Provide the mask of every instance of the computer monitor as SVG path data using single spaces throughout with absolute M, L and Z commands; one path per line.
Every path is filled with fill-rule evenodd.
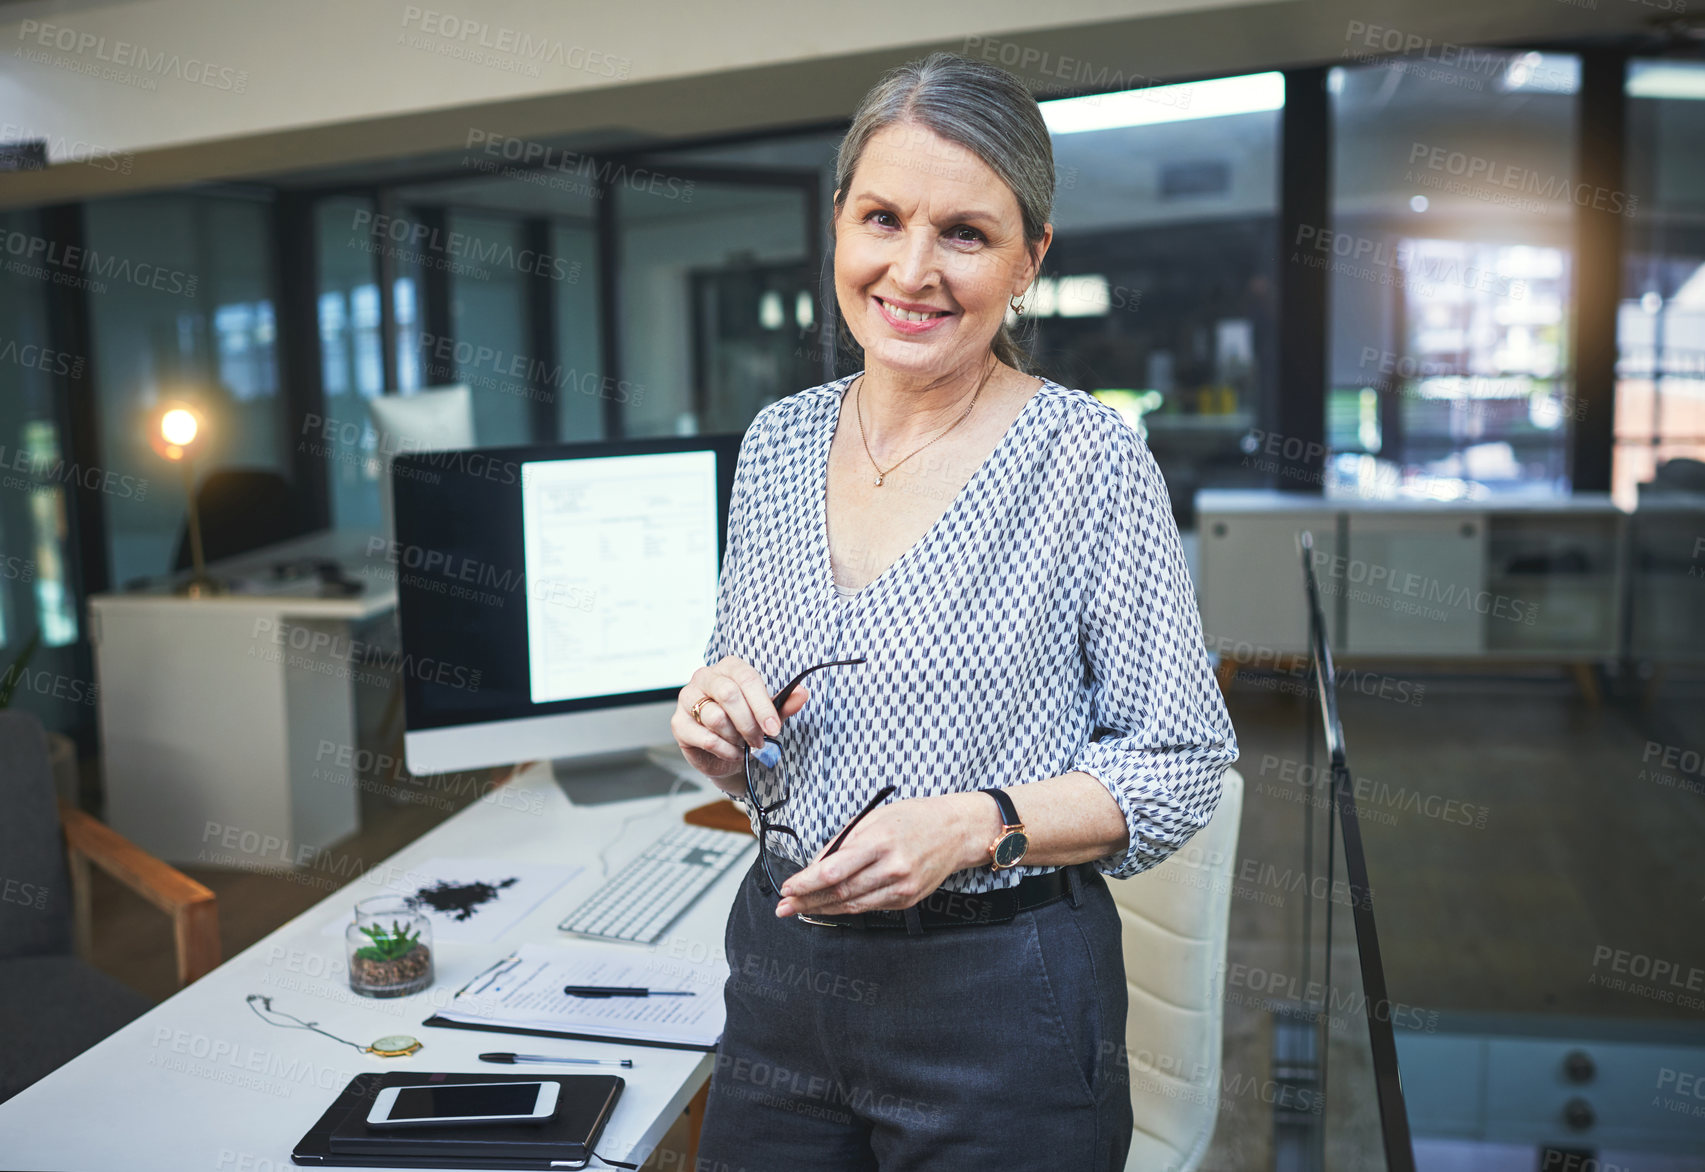
M 714 623 L 718 577 L 739 436 L 705 436 L 398 455 L 391 465 L 396 534 L 387 553 L 397 580 L 405 711 L 405 758 L 411 773 L 430 774 L 548 759 L 573 800 L 586 803 L 664 790 L 677 776 L 645 762 L 644 749 L 673 742 L 668 726 L 679 690 L 700 662 Z

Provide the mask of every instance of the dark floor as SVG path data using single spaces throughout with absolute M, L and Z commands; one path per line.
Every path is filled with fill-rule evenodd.
M 1665 747 L 1687 737 L 1700 748 L 1702 699 L 1673 684 L 1654 707 L 1615 698 L 1595 707 L 1566 680 L 1542 675 L 1530 678 L 1424 678 L 1400 700 L 1346 691 L 1340 698 L 1351 772 L 1356 777 L 1369 875 L 1392 1000 L 1428 1011 L 1489 1011 L 1705 1022 L 1705 1014 L 1593 981 L 1606 949 L 1705 966 L 1697 919 L 1705 884 L 1705 779 L 1660 768 Z M 1229 956 L 1236 987 L 1228 987 L 1220 1119 L 1205 1169 L 1242 1172 L 1271 1166 L 1275 1141 L 1271 1092 L 1274 1021 L 1267 1002 L 1320 976 L 1318 947 L 1305 959 L 1300 937 L 1306 908 L 1318 943 L 1327 901 L 1307 894 L 1300 834 L 1311 810 L 1301 731 L 1314 712 L 1271 680 L 1250 676 L 1233 685 L 1230 706 L 1240 742 L 1246 790 L 1238 857 L 1241 873 L 1258 877 L 1233 888 Z M 344 858 L 372 866 L 450 815 L 364 793 L 363 830 L 333 852 L 334 869 L 297 879 L 207 868 L 184 868 L 218 894 L 225 956 L 233 955 L 328 894 Z M 156 1000 L 173 991 L 169 925 L 142 902 L 98 878 L 95 895 L 96 964 Z M 1351 1152 L 1378 1144 L 1364 1023 L 1352 1012 L 1333 1033 L 1332 1130 Z M 1335 982 L 1356 983 L 1354 941 L 1346 907 L 1335 906 Z
M 1673 743 L 1697 751 L 1705 740 L 1705 694 L 1673 681 L 1651 706 L 1617 698 L 1595 706 L 1570 681 L 1541 673 L 1523 678 L 1411 677 L 1423 690 L 1385 688 L 1387 698 L 1341 691 L 1340 707 L 1390 999 L 1398 1012 L 1447 1015 L 1465 1012 L 1559 1015 L 1705 1024 L 1705 1012 L 1612 988 L 1592 978 L 1607 969 L 1606 950 L 1705 967 L 1705 941 L 1698 929 L 1705 874 L 1705 777 L 1680 778 L 1647 762 Z M 1243 872 L 1278 877 L 1234 887 L 1227 964 L 1280 981 L 1318 979 L 1323 901 L 1284 889 L 1285 876 L 1326 873 L 1320 857 L 1309 871 L 1302 853 L 1302 826 L 1309 813 L 1303 731 L 1316 712 L 1273 679 L 1255 676 L 1234 683 L 1229 704 L 1239 739 L 1246 789 L 1238 856 Z M 1365 1020 L 1349 1011 L 1334 1021 L 1327 1114 L 1339 1167 L 1377 1167 L 1378 1132 Z M 1233 1089 L 1271 1079 L 1274 1020 L 1247 979 L 1240 999 L 1227 990 L 1224 1087 Z M 1240 1172 L 1272 1165 L 1273 1120 L 1265 1104 L 1227 1089 L 1206 1170 Z M 1335 906 L 1334 982 L 1360 990 L 1347 900 Z M 1315 948 L 1306 959 L 1301 936 L 1303 907 L 1313 910 Z

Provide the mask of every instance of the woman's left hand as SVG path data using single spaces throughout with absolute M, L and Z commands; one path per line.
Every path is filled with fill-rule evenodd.
M 876 910 L 897 910 L 911 907 L 936 890 L 950 874 L 988 859 L 986 844 L 974 851 L 978 834 L 986 829 L 990 843 L 999 833 L 998 807 L 980 794 L 951 794 L 897 801 L 876 809 L 854 828 L 837 852 L 824 858 L 821 853 L 811 864 L 783 884 L 777 915 L 841 915 Z

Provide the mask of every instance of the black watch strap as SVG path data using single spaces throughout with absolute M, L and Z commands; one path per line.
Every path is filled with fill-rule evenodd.
M 999 788 L 985 788 L 977 791 L 991 796 L 996 802 L 999 807 L 1004 826 L 1015 827 L 1021 824 L 1014 804 L 1009 795 Z

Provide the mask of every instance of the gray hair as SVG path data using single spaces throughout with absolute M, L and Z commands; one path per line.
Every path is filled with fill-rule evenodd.
M 891 70 L 863 97 L 837 155 L 835 216 L 839 217 L 854 173 L 872 137 L 892 124 L 916 124 L 970 151 L 999 175 L 1014 195 L 1019 206 L 1026 245 L 1034 252 L 1051 212 L 1055 181 L 1051 139 L 1037 102 L 1016 77 L 1000 67 L 943 51 Z M 1028 374 L 1029 355 L 1004 320 L 993 341 L 995 357 Z M 846 337 L 845 343 L 856 348 L 856 340 Z

